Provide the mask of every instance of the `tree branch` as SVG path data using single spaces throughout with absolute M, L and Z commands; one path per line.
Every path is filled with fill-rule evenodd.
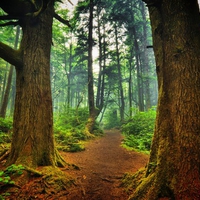
M 2 15 L 1 17 L 0 15 L 0 20 L 18 20 L 20 18 L 15 16 L 9 15 Z
M 147 6 L 159 6 L 157 5 L 161 4 L 162 0 L 141 0 L 147 4 Z
M 9 25 L 16 26 L 20 24 L 19 21 L 11 21 L 9 22 L 5 22 L 7 23 L 0 24 L 0 27 L 11 26 Z
M 20 51 L 15 50 L 9 46 L 1 42 L 0 43 L 0 57 L 11 64 L 17 67 L 22 67 L 23 63 L 20 55 Z
M 72 28 L 68 20 L 66 20 L 61 17 L 56 13 L 54 13 L 54 18 L 57 19 L 57 20 L 71 28 Z

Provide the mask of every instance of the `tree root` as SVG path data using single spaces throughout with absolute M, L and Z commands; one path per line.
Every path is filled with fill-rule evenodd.
M 1 162 L 7 159 L 10 153 L 10 149 L 7 150 L 6 148 L 1 154 L 0 157 L 0 162 Z
M 39 171 L 32 168 L 28 167 L 25 166 L 25 170 L 30 173 L 36 176 L 40 176 L 38 177 L 45 175 L 43 173 L 39 172 Z
M 147 176 L 146 178 L 144 173 L 142 177 L 140 177 L 139 183 L 137 177 L 136 175 L 136 177 L 138 184 L 134 185 L 136 186 L 133 191 L 133 193 L 129 198 L 129 200 L 151 200 L 166 199 L 164 200 L 171 199 L 175 199 L 174 197 L 174 193 L 168 184 L 167 185 L 166 179 L 164 176 L 160 175 L 159 176 L 157 171 L 155 171 Z
M 64 159 L 60 154 L 57 149 L 56 147 L 55 152 L 55 157 L 56 159 L 55 160 L 56 164 L 55 162 L 56 166 L 61 167 L 66 167 L 64 166 L 68 165 L 66 161 Z
M 154 183 L 153 185 L 155 174 L 153 174 L 147 177 L 148 178 L 143 178 L 132 195 L 129 198 L 129 200 L 147 200 L 145 199 L 153 200 L 157 200 L 158 198 L 158 191 L 157 191 L 158 189 L 154 187 Z M 149 196 L 149 195 L 151 192 L 153 186 L 154 191 L 153 195 Z

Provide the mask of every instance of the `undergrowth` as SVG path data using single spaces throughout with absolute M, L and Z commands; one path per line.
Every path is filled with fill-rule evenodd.
M 59 113 L 55 113 L 54 122 L 54 134 L 56 141 L 58 150 L 66 151 L 69 152 L 73 152 L 82 151 L 85 149 L 84 146 L 84 142 L 89 139 L 88 138 L 85 134 L 84 132 L 88 117 L 89 113 L 88 112 L 88 108 L 84 108 L 74 109 L 70 108 L 65 111 L 66 112 Z M 0 117 L 0 143 L 6 145 L 4 144 L 9 143 L 11 142 L 12 134 L 12 119 L 8 118 L 4 119 Z M 104 133 L 103 132 L 99 127 L 99 123 L 96 123 L 93 132 L 94 136 L 100 136 Z M 1 147 L 0 149 L 0 155 L 1 153 Z
M 147 112 L 140 112 L 130 119 L 125 122 L 122 126 L 122 133 L 123 133 L 125 137 L 122 144 L 125 148 L 137 150 L 139 151 L 148 153 L 150 149 L 151 145 L 151 142 L 154 129 L 155 120 L 156 116 L 156 111 L 154 107 Z
M 9 143 L 11 142 L 12 130 L 12 118 L 0 118 L 0 143 Z
M 58 145 L 58 149 L 64 151 L 66 151 L 75 152 L 84 150 L 84 142 L 88 139 L 84 132 L 88 117 L 88 109 L 86 108 L 79 108 L 79 110 L 73 109 L 69 109 L 66 111 L 57 115 L 54 120 L 54 130 L 56 141 Z M 94 128 L 93 133 L 95 136 L 99 136 L 103 134 L 102 130 L 100 129 L 98 124 L 96 123 Z
M 13 164 L 9 166 L 4 170 L 0 170 L 0 189 L 5 188 L 7 186 L 14 185 L 15 183 L 15 181 L 13 181 L 12 176 L 18 176 L 22 175 L 24 169 L 26 169 L 21 165 L 17 165 Z M 6 197 L 10 196 L 10 193 L 6 192 L 2 192 L 0 195 L 0 200 L 4 200 Z

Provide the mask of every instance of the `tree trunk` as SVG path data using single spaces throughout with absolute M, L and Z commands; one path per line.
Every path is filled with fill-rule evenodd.
M 115 23 L 115 39 L 116 49 L 117 65 L 118 78 L 119 92 L 119 99 L 120 115 L 120 121 L 123 122 L 124 120 L 125 103 L 124 98 L 124 94 L 122 82 L 122 75 L 121 73 L 120 58 L 119 46 L 118 37 L 117 26 Z
M 89 116 L 88 121 L 86 125 L 85 131 L 86 135 L 87 135 L 90 137 L 93 130 L 95 124 L 96 114 L 94 97 L 93 80 L 93 69 L 92 62 L 93 64 L 92 53 L 93 39 L 92 35 L 93 27 L 93 0 L 90 0 L 90 11 L 89 24 L 89 28 L 88 45 L 88 98 L 89 112 Z
M 144 84 L 144 88 L 145 106 L 146 110 L 149 110 L 151 108 L 150 93 L 150 87 L 149 70 L 149 62 L 147 48 L 148 43 L 147 42 L 148 38 L 147 37 L 147 22 L 146 15 L 147 17 L 146 10 L 145 6 L 142 1 L 141 4 L 141 8 L 143 23 L 143 49 L 142 58 L 143 64 L 142 62 L 143 69 L 144 75 L 143 73 Z
M 71 105 L 70 103 L 71 101 L 71 78 L 72 64 L 72 49 L 73 45 L 71 40 L 70 46 L 70 50 L 69 61 L 69 71 L 67 75 L 67 82 L 68 80 L 67 85 L 68 83 L 67 88 L 67 108 L 69 109 Z
M 98 117 L 98 116 L 102 110 L 104 105 L 104 98 L 105 80 L 105 75 L 104 71 L 105 65 L 104 67 L 105 59 L 106 59 L 104 55 L 104 59 L 103 56 L 104 50 L 102 40 L 103 37 L 101 33 L 101 27 L 102 23 L 99 16 L 100 14 L 101 9 L 98 8 L 97 11 L 97 20 L 98 34 L 99 52 L 99 70 L 97 90 L 96 101 L 97 112 L 96 116 Z M 104 60 L 104 64 L 103 62 Z M 103 26 L 104 28 L 104 25 Z
M 55 149 L 54 143 L 53 132 L 52 100 L 50 82 L 50 52 L 52 40 L 52 24 L 54 11 L 53 4 L 49 2 L 47 9 L 34 21 L 25 20 L 23 26 L 22 25 L 23 35 L 20 48 L 23 62 L 23 66 L 16 66 L 16 94 L 14 115 L 13 134 L 10 156 L 7 161 L 7 166 L 13 163 L 22 164 L 32 167 L 53 165 L 52 166 L 64 164 Z
M 200 119 L 200 92 L 199 88 L 200 84 L 200 70 L 199 66 L 200 60 L 200 48 L 199 25 L 200 18 L 198 5 L 196 0 L 163 0 L 156 3 L 150 1 L 149 9 L 153 35 L 153 43 L 156 59 L 158 81 L 159 95 L 156 125 L 151 150 L 150 159 L 146 170 L 145 175 L 136 189 L 133 195 L 130 199 L 144 200 L 156 200 L 161 198 L 166 199 L 189 200 L 196 200 L 200 199 Z
M 136 67 L 137 78 L 137 82 L 138 98 L 138 103 L 139 111 L 144 111 L 144 105 L 143 88 L 143 81 L 141 65 L 140 58 L 140 51 L 138 42 L 138 38 L 134 22 L 135 20 L 135 18 L 132 12 L 131 11 L 131 16 L 133 23 L 133 25 L 130 30 L 133 36 L 133 39 L 135 51 Z
M 6 87 L 7 75 L 7 71 L 6 73 L 5 71 L 3 81 L 1 82 L 3 82 L 2 87 L 1 91 L 2 89 L 1 94 L 1 107 L 3 103 L 3 99 L 5 92 Z M 7 62 L 6 67 L 8 67 L 8 63 Z
M 132 110 L 132 106 L 133 108 L 132 103 L 132 83 L 133 85 L 132 80 L 132 62 L 130 58 L 129 60 L 129 71 L 128 86 L 128 91 L 129 105 L 129 117 L 132 117 L 132 113 L 133 115 Z

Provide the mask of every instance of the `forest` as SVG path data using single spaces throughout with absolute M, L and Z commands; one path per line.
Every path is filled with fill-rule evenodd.
M 66 0 L 60 1 L 56 0 L 1 0 L 0 5 L 0 148 L 0 199 L 69 199 L 77 200 L 81 199 L 160 200 L 200 200 L 200 121 L 199 117 L 200 111 L 200 70 L 199 66 L 200 60 L 199 53 L 200 49 L 199 24 L 200 18 L 198 0 L 174 0 Z

